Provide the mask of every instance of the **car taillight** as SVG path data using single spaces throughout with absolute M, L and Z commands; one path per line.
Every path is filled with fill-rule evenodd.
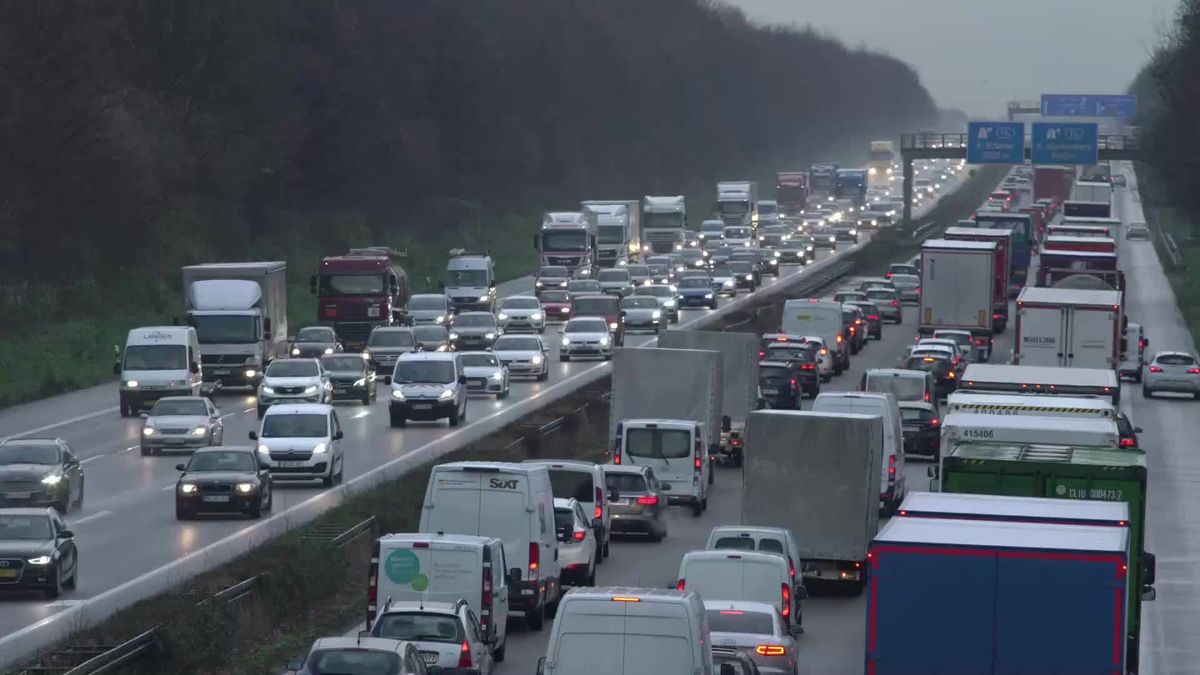
M 790 585 L 784 582 L 781 586 L 782 614 L 783 618 L 786 618 L 790 617 L 791 611 L 790 602 L 791 592 Z
M 887 272 L 885 275 L 886 278 L 892 278 L 893 274 L 892 272 Z
M 778 656 L 786 654 L 786 648 L 780 645 L 759 645 L 755 647 L 755 653 L 759 655 L 770 656 Z
M 939 427 L 940 425 L 940 420 L 937 418 L 933 418 L 930 423 L 931 428 L 932 427 Z
M 1119 442 L 1119 447 L 1126 448 L 1130 448 L 1135 447 L 1135 443 L 1134 439 L 1128 438 L 1122 438 Z
M 636 504 L 643 506 L 655 506 L 659 504 L 659 499 L 657 495 L 651 495 L 649 496 L 643 496 L 635 498 Z
M 810 370 L 815 370 L 816 366 L 813 364 L 807 363 L 801 365 L 801 370 L 812 371 Z
M 539 543 L 530 541 L 528 551 L 529 562 L 528 567 L 530 580 L 538 579 L 540 563 L 540 550 Z
M 1194 368 L 1191 368 L 1187 369 L 1187 373 L 1190 374 L 1200 374 L 1200 368 L 1192 367 Z
M 699 472 L 702 468 L 702 461 L 700 456 L 696 456 L 694 459 L 694 470 Z
M 899 301 L 895 300 L 891 300 L 889 304 L 893 307 L 899 307 Z
M 1145 340 L 1143 339 L 1139 339 L 1139 343 L 1138 344 L 1139 348 L 1144 348 L 1145 346 Z
M 790 382 L 790 386 L 794 388 L 798 386 L 798 382 L 796 378 L 791 378 Z
M 954 371 L 950 371 L 949 373 L 948 371 L 948 378 L 951 379 L 955 379 L 956 376 Z
M 461 644 L 460 653 L 457 667 L 462 668 L 472 668 L 473 665 L 470 648 L 468 641 L 464 639 Z
M 931 397 L 930 398 L 930 394 L 927 390 L 924 394 L 924 401 L 929 402 Z
M 880 317 L 877 315 L 869 315 L 868 318 L 869 320 L 876 321 L 880 320 Z
M 685 590 L 686 586 L 686 579 L 679 579 L 676 584 L 675 589 L 681 591 Z
M 992 316 L 993 321 L 994 320 L 999 320 L 1003 318 L 1003 315 L 998 313 L 994 313 Z
M 582 530 L 575 530 L 573 533 L 573 537 L 574 541 L 578 542 L 582 542 L 585 538 L 586 532 Z
M 762 360 L 765 356 L 765 351 L 760 350 L 759 353 L 759 360 Z
M 482 605 L 480 615 L 480 625 L 486 635 L 491 630 L 493 595 L 491 579 L 491 572 L 489 558 L 485 558 L 485 562 L 489 563 L 485 568 L 482 583 L 482 591 L 481 595 Z
M 975 345 L 982 346 L 987 344 L 987 340 L 984 338 L 977 338 L 973 341 Z
M 1155 373 L 1159 373 L 1164 372 L 1162 368 L 1158 366 L 1151 365 L 1149 368 L 1149 371 Z
M 615 465 L 619 465 L 622 463 L 620 454 L 615 454 L 613 458 L 613 461 Z
M 888 469 L 889 479 L 894 479 L 896 475 L 896 455 L 889 455 L 889 467 Z

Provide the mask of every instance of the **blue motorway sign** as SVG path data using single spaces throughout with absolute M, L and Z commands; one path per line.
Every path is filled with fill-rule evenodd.
M 1024 162 L 1024 122 L 968 122 L 967 163 L 972 164 L 999 163 L 1004 164 L 1020 164 Z
M 1074 116 L 1128 118 L 1134 117 L 1137 111 L 1137 97 L 1130 95 L 1078 95 L 1045 94 L 1041 95 L 1041 115 L 1055 117 Z
M 1031 159 L 1034 164 L 1095 164 L 1098 160 L 1098 125 L 1094 123 L 1058 123 L 1036 122 L 1032 124 L 1031 145 Z

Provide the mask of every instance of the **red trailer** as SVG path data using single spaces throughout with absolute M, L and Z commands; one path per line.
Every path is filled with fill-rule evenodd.
M 1034 201 L 1046 198 L 1055 199 L 1059 204 L 1070 198 L 1071 190 L 1075 180 L 1076 169 L 1072 166 L 1051 166 L 1047 165 L 1034 167 L 1033 196 Z
M 1015 295 L 1010 275 L 1013 230 L 952 227 L 947 229 L 943 237 L 952 241 L 977 241 L 994 242 L 997 246 L 997 258 L 994 293 L 993 319 L 997 325 L 1005 326 L 1008 318 L 1008 298 Z
M 1114 239 L 1110 237 L 1069 234 L 1058 234 L 1052 233 L 1046 237 L 1043 247 L 1043 251 L 1074 251 L 1112 253 L 1116 254 L 1116 244 Z
M 777 172 L 776 193 L 776 199 L 780 213 L 784 215 L 796 215 L 804 212 L 809 194 L 809 176 L 807 172 L 795 171 Z

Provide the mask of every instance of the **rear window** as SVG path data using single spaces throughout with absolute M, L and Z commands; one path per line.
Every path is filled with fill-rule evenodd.
M 680 430 L 638 428 L 626 430 L 625 450 L 632 456 L 666 459 L 690 457 L 691 453 L 691 436 L 689 432 Z
M 782 382 L 789 374 L 786 368 L 774 366 L 769 366 L 765 367 L 760 367 L 759 374 L 759 381 L 761 385 L 775 386 Z
M 570 529 L 574 529 L 574 516 L 571 510 L 567 508 L 556 508 L 554 512 L 555 522 L 555 530 L 561 530 L 565 528 Z
M 575 499 L 582 502 L 594 502 L 594 492 L 593 479 L 590 473 L 554 469 L 550 469 L 549 474 L 552 487 L 552 493 L 555 498 L 570 499 Z
M 400 640 L 439 642 L 453 644 L 461 643 L 465 636 L 461 622 L 457 617 L 441 614 L 412 613 L 389 613 L 382 616 L 372 630 L 372 636 Z
M 755 550 L 755 543 L 753 539 L 749 537 L 724 537 L 718 539 L 715 543 L 714 549 L 722 549 Z
M 932 411 L 918 408 L 911 408 L 901 407 L 900 410 L 902 422 L 917 423 L 926 423 L 932 421 L 933 417 Z
M 924 400 L 926 383 L 924 376 L 918 377 L 910 377 L 887 375 L 868 375 L 866 391 L 872 392 L 891 393 L 899 401 L 919 401 Z
M 771 635 L 775 633 L 772 615 L 767 613 L 736 610 L 706 610 L 710 632 L 723 632 L 767 635 Z
M 582 314 L 595 314 L 614 315 L 618 313 L 617 307 L 619 300 L 615 298 L 601 297 L 594 298 L 587 297 L 583 298 L 576 298 L 573 302 L 573 310 L 577 315 Z
M 615 489 L 620 493 L 649 492 L 644 475 L 638 474 L 614 473 L 607 473 L 605 477 L 606 488 L 611 489 Z
M 1167 354 L 1165 355 L 1160 355 L 1156 360 L 1157 363 L 1165 365 L 1173 365 L 1188 366 L 1192 365 L 1196 362 L 1191 356 L 1180 354 Z

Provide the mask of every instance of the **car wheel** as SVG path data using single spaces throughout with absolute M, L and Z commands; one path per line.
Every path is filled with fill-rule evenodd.
M 78 562 L 76 561 L 75 569 L 73 571 L 70 578 L 64 581 L 62 585 L 64 589 L 73 590 L 77 587 L 78 575 Z
M 700 517 L 704 510 L 703 501 L 697 498 L 692 504 L 692 512 L 694 517 Z
M 82 508 L 84 502 L 85 486 L 85 481 L 81 475 L 80 484 L 78 497 L 76 501 L 76 507 Z
M 360 402 L 364 405 L 369 406 L 372 399 L 370 391 L 365 391 Z
M 263 507 L 261 496 L 259 500 L 247 510 L 247 515 L 252 519 L 260 519 L 262 512 L 262 505 Z
M 63 586 L 61 575 L 61 569 L 56 569 L 55 574 L 55 579 L 53 585 L 44 589 L 44 594 L 47 599 L 53 599 L 58 598 L 61 594 Z
M 612 354 L 608 354 L 603 357 L 604 362 L 605 361 L 611 361 L 613 357 Z
M 509 387 L 506 386 L 502 391 L 497 394 L 497 400 L 503 400 L 508 398 L 510 391 Z
M 560 353 L 560 361 L 563 362 L 569 362 L 571 359 L 570 355 L 564 353 Z
M 541 371 L 537 377 L 537 381 L 543 382 L 548 380 L 548 375 L 549 375 L 548 371 Z
M 544 625 L 544 607 L 537 607 L 526 612 L 526 619 L 529 628 L 534 631 L 539 631 L 543 629 Z
M 499 663 L 504 661 L 506 654 L 507 636 L 505 636 L 504 641 L 493 652 L 493 658 L 496 663 Z
M 334 484 L 335 480 L 335 475 L 332 465 L 328 475 L 321 478 L 322 484 L 325 487 L 330 487 Z
M 153 453 L 151 449 L 144 446 L 142 447 L 141 448 L 141 455 L 144 456 L 149 456 Z
M 1148 399 L 1152 398 L 1152 390 L 1147 387 L 1143 386 L 1142 392 L 1144 398 Z
M 451 412 L 448 418 L 448 422 L 450 427 L 455 427 L 459 426 L 460 420 L 460 413 L 457 407 Z
M 715 481 L 715 472 L 714 467 L 710 465 L 709 469 L 708 482 L 709 485 L 713 485 Z
M 394 428 L 405 428 L 407 422 L 406 418 L 401 415 L 398 415 L 392 412 L 389 417 L 390 426 Z
M 1134 374 L 1133 381 L 1136 383 L 1142 383 L 1143 378 L 1140 369 Z
M 68 485 L 67 494 L 62 499 L 54 504 L 54 508 L 62 515 L 67 515 L 69 511 L 71 502 L 69 486 Z
M 265 493 L 265 497 L 263 503 L 262 510 L 265 512 L 269 512 L 273 510 L 273 490 L 269 486 Z M 340 472 L 339 474 L 339 482 L 340 480 Z
M 189 509 L 177 503 L 175 511 L 176 511 L 176 520 L 183 521 L 191 519 L 192 515 Z
M 653 542 L 657 543 L 662 541 L 665 536 L 665 533 L 660 533 L 652 528 L 648 531 L 649 539 Z
M 257 409 L 257 414 L 259 419 L 263 419 L 265 415 L 266 408 L 267 407 L 259 405 Z

